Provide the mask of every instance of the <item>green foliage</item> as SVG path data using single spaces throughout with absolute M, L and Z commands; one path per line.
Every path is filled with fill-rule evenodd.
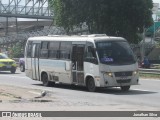
M 16 45 L 12 46 L 9 50 L 9 57 L 12 58 L 19 58 L 22 54 L 22 46 L 21 45 L 17 43 Z
M 155 36 L 157 40 L 157 46 L 156 47 L 160 48 L 160 31 L 158 31 Z
M 159 79 L 160 78 L 160 74 L 152 74 L 144 73 L 140 73 L 140 77 L 145 78 L 155 78 Z
M 152 12 L 151 10 L 153 6 L 152 1 L 153 0 L 49 0 L 50 7 L 53 8 L 55 16 L 54 20 L 56 21 L 56 25 L 64 27 L 67 31 L 72 30 L 74 25 L 75 26 L 81 26 L 85 21 L 88 26 L 90 34 L 91 33 L 105 33 L 110 36 L 120 36 L 124 37 L 130 41 L 131 42 L 137 42 L 138 37 L 137 33 L 142 33 L 143 31 L 143 26 L 147 27 L 151 25 L 153 20 L 152 19 Z
M 159 41 L 156 47 L 159 48 L 160 48 L 160 43 Z

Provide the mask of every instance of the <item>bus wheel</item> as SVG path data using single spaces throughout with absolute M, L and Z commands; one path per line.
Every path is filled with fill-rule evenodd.
M 43 73 L 42 76 L 42 81 L 44 86 L 53 86 L 55 83 L 48 80 L 48 75 L 45 73 Z
M 124 91 L 128 91 L 130 88 L 130 86 L 121 86 L 121 90 Z
M 92 77 L 88 79 L 87 82 L 87 88 L 89 92 L 93 92 L 97 90 L 96 89 L 95 83 L 93 78 Z

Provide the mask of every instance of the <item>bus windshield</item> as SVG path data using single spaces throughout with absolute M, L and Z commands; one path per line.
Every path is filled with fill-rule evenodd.
M 136 60 L 132 50 L 131 49 L 129 45 L 126 41 L 99 41 L 101 42 L 96 42 L 97 51 L 98 53 L 99 59 L 102 64 L 115 65 L 119 65 L 132 64 L 136 62 Z

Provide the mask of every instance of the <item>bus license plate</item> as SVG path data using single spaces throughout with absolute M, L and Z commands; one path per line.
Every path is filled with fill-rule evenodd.
M 125 77 L 121 77 L 121 80 L 127 80 L 128 78 L 124 76 Z

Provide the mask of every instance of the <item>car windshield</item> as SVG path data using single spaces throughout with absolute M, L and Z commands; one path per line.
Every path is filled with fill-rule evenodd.
M 135 57 L 128 43 L 124 41 L 104 41 L 100 42 L 97 42 L 96 45 L 99 58 L 100 62 L 104 64 L 115 65 L 119 64 L 117 65 L 132 64 L 136 62 L 136 61 Z
M 0 54 L 0 59 L 8 59 L 7 55 L 3 54 Z

